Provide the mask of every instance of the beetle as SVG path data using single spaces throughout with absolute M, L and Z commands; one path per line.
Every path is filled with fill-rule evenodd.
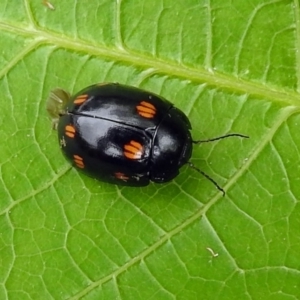
M 52 119 L 53 127 L 57 129 L 59 143 L 63 153 L 72 164 L 79 169 L 83 170 L 89 175 L 99 180 L 120 185 L 135 186 L 147 186 L 150 182 L 161 183 L 168 182 L 177 176 L 181 167 L 186 164 L 206 177 L 225 195 L 224 190 L 210 177 L 190 162 L 193 146 L 195 144 L 222 139 L 230 136 L 249 137 L 244 135 L 235 133 L 208 140 L 194 141 L 191 136 L 191 123 L 185 114 L 170 102 L 162 97 L 150 92 L 130 86 L 114 83 L 99 83 L 85 88 L 73 96 L 61 89 L 52 90 L 47 101 L 47 111 Z

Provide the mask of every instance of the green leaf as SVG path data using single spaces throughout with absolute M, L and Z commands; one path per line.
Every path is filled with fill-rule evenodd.
M 0 87 L 1 99 L 0 136 L 1 140 L 0 229 L 0 299 L 273 299 L 300 299 L 300 234 L 300 137 L 299 133 L 300 47 L 299 1 L 274 0 L 230 1 L 179 0 L 69 1 L 35 1 L 5 1 L 0 2 Z M 60 87 L 74 93 L 93 83 L 111 81 L 132 85 L 163 95 L 187 114 L 193 126 L 193 139 L 206 139 L 234 132 L 250 135 L 250 139 L 232 138 L 194 146 L 192 162 L 226 189 L 225 198 L 210 182 L 191 168 L 183 167 L 179 176 L 173 181 L 164 185 L 152 184 L 144 188 L 120 187 L 99 182 L 80 173 L 69 165 L 62 155 L 45 109 L 45 102 L 51 88 Z

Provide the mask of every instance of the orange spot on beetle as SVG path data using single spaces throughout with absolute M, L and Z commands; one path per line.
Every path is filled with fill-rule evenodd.
M 122 180 L 126 182 L 126 181 L 130 178 L 123 173 L 121 172 L 116 172 L 115 174 L 114 172 L 115 178 Z
M 85 94 L 81 95 L 77 96 L 77 98 L 72 102 L 76 105 L 80 105 L 84 103 L 88 98 L 89 97 L 88 94 Z
M 144 117 L 149 119 L 154 117 L 156 113 L 156 109 L 154 105 L 148 102 L 144 101 L 143 101 L 136 107 L 139 114 L 140 115 Z
M 75 134 L 76 131 L 74 126 L 72 125 L 66 125 L 65 128 L 65 132 L 66 136 L 71 137 L 69 138 L 74 138 Z
M 81 157 L 77 155 L 73 155 L 73 158 L 75 163 L 78 168 L 83 168 L 85 167 L 82 157 Z
M 138 142 L 131 140 L 130 143 L 124 145 L 124 153 L 125 157 L 132 160 L 136 160 L 141 159 L 143 152 L 143 146 Z

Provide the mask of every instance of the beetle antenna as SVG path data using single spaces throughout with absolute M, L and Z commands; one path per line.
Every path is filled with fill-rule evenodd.
M 209 142 L 220 140 L 228 137 L 232 137 L 235 136 L 244 138 L 248 138 L 250 137 L 242 134 L 235 133 L 231 133 L 233 134 L 229 134 L 218 137 L 205 140 L 203 140 L 191 141 L 195 144 L 199 144 Z
M 201 174 L 215 185 L 217 189 L 223 193 L 223 197 L 225 196 L 225 192 L 224 189 L 219 186 L 218 183 L 205 173 L 200 169 L 196 167 L 193 163 L 189 162 L 186 163 L 190 166 L 188 167 L 190 167 L 195 170 Z

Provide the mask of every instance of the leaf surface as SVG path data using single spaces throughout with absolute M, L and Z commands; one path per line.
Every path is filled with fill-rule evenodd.
M 256 299 L 300 299 L 300 234 L 300 165 L 299 104 L 300 62 L 300 17 L 298 1 L 274 0 L 230 1 L 178 0 L 73 1 L 25 1 L 21 2 L 3 0 L 0 4 L 0 87 L 1 99 L 0 136 L 1 140 L 0 227 L 0 299 Z M 60 87 L 74 93 L 95 82 L 118 82 L 139 87 L 164 96 L 187 114 L 193 126 L 192 138 L 203 140 L 234 132 L 250 135 L 250 139 L 232 138 L 194 146 L 192 162 L 226 189 L 225 197 L 204 177 L 186 166 L 175 180 L 164 185 L 152 184 L 144 188 L 120 187 L 99 182 L 80 173 L 69 165 L 62 155 L 45 109 L 45 102 L 51 88 Z

